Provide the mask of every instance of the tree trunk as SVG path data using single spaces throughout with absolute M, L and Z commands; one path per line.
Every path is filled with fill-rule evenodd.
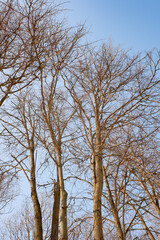
M 30 149 L 30 154 L 31 170 L 31 178 L 30 182 L 31 190 L 31 194 L 34 210 L 35 227 L 35 239 L 38 240 L 43 240 L 43 236 L 42 223 L 42 219 L 40 203 L 39 202 L 36 187 L 36 181 L 35 170 L 34 153 L 34 149 L 33 145 L 31 151 Z
M 67 218 L 67 193 L 64 186 L 63 172 L 62 168 L 61 157 L 61 152 L 59 149 L 57 152 L 58 168 L 58 172 L 60 187 L 60 240 L 68 240 L 68 235 Z
M 52 222 L 51 236 L 51 240 L 58 240 L 58 235 L 59 221 L 59 217 L 60 201 L 60 191 L 59 182 L 58 180 L 56 184 L 55 182 L 54 191 L 54 203 L 53 207 Z
M 100 184 L 97 183 L 94 187 L 93 205 L 93 213 L 94 229 L 94 240 L 101 240 L 105 239 L 103 237 L 103 228 L 102 223 L 101 206 L 101 197 Z
M 61 234 L 60 240 L 68 240 L 68 236 L 67 221 L 67 192 L 64 190 L 62 190 L 60 195 L 61 197 L 61 203 L 60 218 L 60 236 Z
M 94 180 L 93 181 L 94 190 L 93 201 L 93 209 L 94 235 L 94 240 L 102 240 L 104 239 L 103 234 L 102 214 L 101 211 L 101 201 L 103 185 L 103 177 L 102 158 L 101 140 L 101 136 L 100 125 L 98 119 L 98 112 L 97 114 L 97 118 L 95 122 L 96 124 L 96 148 L 95 161 L 93 169 L 93 176 Z

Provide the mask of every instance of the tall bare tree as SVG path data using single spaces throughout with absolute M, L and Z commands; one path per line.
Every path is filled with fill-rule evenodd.
M 105 147 L 108 143 L 109 136 L 114 133 L 117 128 L 131 123 L 135 119 L 139 117 L 141 113 L 139 111 L 143 107 L 142 103 L 147 103 L 148 99 L 153 97 L 152 91 L 159 82 L 157 75 L 159 68 L 159 55 L 157 61 L 146 57 L 141 59 L 139 56 L 130 57 L 127 53 L 118 48 L 114 48 L 110 45 L 106 46 L 104 44 L 99 50 L 95 51 L 91 49 L 88 54 L 84 54 L 84 58 L 80 60 L 70 73 L 64 75 L 65 82 L 66 86 L 72 97 L 79 118 L 83 127 L 86 142 L 90 150 L 90 154 L 92 161 L 93 191 L 94 189 L 93 204 L 94 236 L 96 240 L 104 239 L 103 234 L 102 219 L 102 206 L 103 174 L 104 151 Z M 123 239 L 122 236 L 119 235 L 119 239 Z
M 2 103 L 11 93 L 14 93 L 34 82 L 32 80 L 37 80 L 36 88 L 41 88 L 42 106 L 45 115 L 47 106 L 46 108 L 44 101 L 44 88 L 45 84 L 51 85 L 51 90 L 49 100 L 51 103 L 56 86 L 60 76 L 60 71 L 70 64 L 76 57 L 78 52 L 77 47 L 80 39 L 86 33 L 83 26 L 74 29 L 66 26 L 62 20 L 58 20 L 57 14 L 60 10 L 60 4 L 50 4 L 46 1 L 29 0 L 25 0 L 22 2 L 18 2 L 16 6 L 16 10 L 6 2 L 4 6 L 10 9 L 6 11 L 13 11 L 15 15 L 21 16 L 20 23 L 20 32 L 16 32 L 15 38 L 20 46 L 16 44 L 16 48 L 22 52 L 15 51 L 16 56 L 21 57 L 13 64 L 2 68 L 2 73 L 5 77 L 4 86 L 11 81 L 12 83 L 7 90 L 3 90 L 4 95 L 2 99 Z M 58 182 L 60 183 L 61 201 L 61 226 L 62 238 L 67 239 L 67 226 L 66 207 L 62 206 L 67 204 L 66 200 L 67 196 L 65 192 L 62 173 L 61 152 L 61 144 L 58 139 L 58 145 L 53 142 L 57 155 Z M 34 153 L 34 144 L 35 130 L 32 125 L 32 136 L 28 137 L 27 143 L 30 150 L 30 154 L 33 172 L 32 173 L 32 178 L 36 181 L 35 176 Z M 7 48 L 2 52 L 4 56 L 4 64 L 5 66 L 6 55 L 5 51 L 10 50 L 11 46 L 10 49 Z M 50 125 L 50 133 L 52 132 L 51 136 L 56 135 Z M 50 124 L 49 115 L 44 117 L 47 119 L 47 124 Z M 23 115 L 28 114 L 28 112 L 23 109 Z M 32 187 L 36 187 L 36 182 L 34 183 Z M 51 110 L 51 106 L 49 106 L 49 114 Z M 39 237 L 42 238 L 42 230 Z M 15 91 L 12 87 L 16 85 Z M 20 87 L 16 84 L 21 83 Z M 17 60 L 14 55 L 13 59 Z M 7 73 L 3 69 L 7 69 Z M 37 85 L 39 81 L 41 85 Z M 27 133 L 29 129 L 25 129 Z M 36 194 L 36 190 L 32 191 Z M 34 198 L 38 201 L 37 197 Z M 30 116 L 31 119 L 34 116 Z M 34 117 L 31 121 L 34 121 Z M 40 207 L 38 212 L 40 213 Z M 56 233 L 58 239 L 58 232 L 57 234 Z
M 66 93 L 58 90 L 63 86 L 63 82 L 61 76 L 61 72 L 69 68 L 72 63 L 79 57 L 79 42 L 85 33 L 84 26 L 80 26 L 76 29 L 69 28 L 65 29 L 59 24 L 56 29 L 52 23 L 50 32 L 48 50 L 47 61 L 41 56 L 43 53 L 43 49 L 46 51 L 46 46 L 39 47 L 39 41 L 34 43 L 34 49 L 39 66 L 39 74 L 38 78 L 41 84 L 41 93 L 40 98 L 42 117 L 39 117 L 44 120 L 45 128 L 48 130 L 51 141 L 51 143 L 46 143 L 42 138 L 42 136 L 39 137 L 47 150 L 50 156 L 54 161 L 57 167 L 57 185 L 60 189 L 60 231 L 61 239 L 68 239 L 67 218 L 67 193 L 65 189 L 63 174 L 63 169 L 64 161 L 62 158 L 62 138 L 69 122 L 72 116 L 74 111 L 68 112 L 65 113 L 65 109 L 67 105 L 65 106 L 66 101 L 65 97 Z M 52 145 L 53 150 L 49 151 L 48 145 Z M 55 240 L 59 237 L 57 233 L 53 236 Z M 51 154 L 54 150 L 55 155 Z M 53 226 L 57 226 L 57 224 L 53 224 Z M 58 233 L 58 227 L 56 231 Z M 58 222 L 58 218 L 56 217 L 56 218 Z M 58 195 L 58 188 L 57 193 Z
M 46 148 L 49 154 L 53 160 L 56 165 L 57 169 L 57 177 L 58 175 L 57 183 L 57 187 L 59 187 L 60 191 L 60 225 L 60 232 L 61 236 L 60 239 L 68 239 L 67 217 L 67 193 L 65 189 L 65 186 L 63 174 L 63 166 L 65 162 L 65 160 L 63 156 L 64 155 L 63 150 L 63 138 L 64 132 L 71 117 L 72 113 L 65 114 L 65 108 L 64 101 L 67 99 L 63 99 L 63 92 L 60 92 L 59 97 L 56 92 L 51 98 L 53 88 L 50 92 L 49 99 L 46 95 L 47 99 L 48 100 L 42 103 L 43 113 L 45 124 L 45 128 L 48 129 L 50 138 L 49 139 L 46 134 L 45 133 L 47 139 L 49 140 L 42 140 L 42 142 Z M 52 154 L 52 152 L 54 153 L 56 154 Z M 49 92 L 48 90 L 47 93 Z M 51 143 L 50 141 L 51 138 Z
M 8 145 L 12 149 L 11 154 L 11 158 L 14 159 L 7 164 L 12 169 L 16 171 L 22 170 L 30 184 L 31 194 L 34 209 L 35 229 L 35 236 L 36 240 L 43 240 L 42 218 L 41 209 L 37 192 L 36 169 L 36 153 L 37 141 L 35 137 L 35 128 L 37 132 L 38 127 L 39 129 L 38 122 L 34 116 L 33 103 L 22 94 L 15 100 L 14 106 L 12 111 L 10 112 L 5 111 L 5 118 L 7 117 L 11 120 L 3 119 L 3 126 L 5 130 L 5 138 Z M 13 149 L 17 148 L 16 151 Z M 3 163 L 6 164 L 8 163 Z

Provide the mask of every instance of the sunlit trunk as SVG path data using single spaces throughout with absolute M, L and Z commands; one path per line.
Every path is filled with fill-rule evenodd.
M 101 140 L 101 135 L 99 122 L 96 118 L 96 151 L 94 160 L 93 175 L 93 184 L 94 188 L 93 203 L 93 213 L 94 231 L 94 240 L 103 240 L 103 232 L 102 215 L 101 204 L 102 206 L 101 200 L 102 196 L 103 182 L 103 176 L 102 159 Z
M 35 169 L 34 152 L 34 148 L 30 150 L 30 154 L 31 170 L 31 178 L 30 182 L 31 190 L 31 194 L 34 210 L 35 227 L 35 239 L 38 240 L 43 240 L 43 236 L 42 223 L 42 219 L 40 203 L 39 202 L 36 187 L 36 182 Z

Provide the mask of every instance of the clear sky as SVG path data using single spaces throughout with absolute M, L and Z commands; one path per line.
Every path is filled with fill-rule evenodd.
M 149 50 L 155 48 L 160 48 L 160 0 L 70 0 L 64 5 L 68 8 L 73 10 L 67 13 L 69 17 L 69 21 L 72 25 L 80 23 L 86 21 L 86 25 L 89 29 L 90 33 L 87 37 L 92 41 L 102 39 L 105 41 L 111 39 L 114 45 L 120 44 L 122 48 L 133 49 L 134 51 L 138 51 Z

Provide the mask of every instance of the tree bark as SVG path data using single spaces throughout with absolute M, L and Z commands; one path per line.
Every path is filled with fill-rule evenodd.
M 96 116 L 96 122 L 95 120 L 96 126 L 96 148 L 95 161 L 93 169 L 93 179 L 94 177 L 93 184 L 94 188 L 93 203 L 93 209 L 94 235 L 94 240 L 102 240 L 104 239 L 103 234 L 102 214 L 101 211 L 101 201 L 103 185 L 103 177 L 102 158 L 101 137 L 100 124 L 98 120 L 98 112 Z
M 67 218 L 67 193 L 65 189 L 64 184 L 63 172 L 61 158 L 61 153 L 60 148 L 57 152 L 58 168 L 58 172 L 60 187 L 60 240 L 68 240 L 68 235 Z
M 35 228 L 35 239 L 38 240 L 43 240 L 43 236 L 42 221 L 42 217 L 40 204 L 38 198 L 36 187 L 36 181 L 35 170 L 34 153 L 34 147 L 33 145 L 31 150 L 30 148 L 30 153 L 31 171 L 31 178 L 30 182 L 31 190 L 31 194 L 34 210 Z
M 58 180 L 55 184 L 54 189 L 54 203 L 53 208 L 52 221 L 51 236 L 51 240 L 58 240 L 58 236 L 59 222 L 59 217 L 60 201 L 60 191 L 59 182 Z
M 61 234 L 60 240 L 68 240 L 68 236 L 67 221 L 67 194 L 66 190 L 61 190 L 61 203 L 60 218 L 60 236 Z

